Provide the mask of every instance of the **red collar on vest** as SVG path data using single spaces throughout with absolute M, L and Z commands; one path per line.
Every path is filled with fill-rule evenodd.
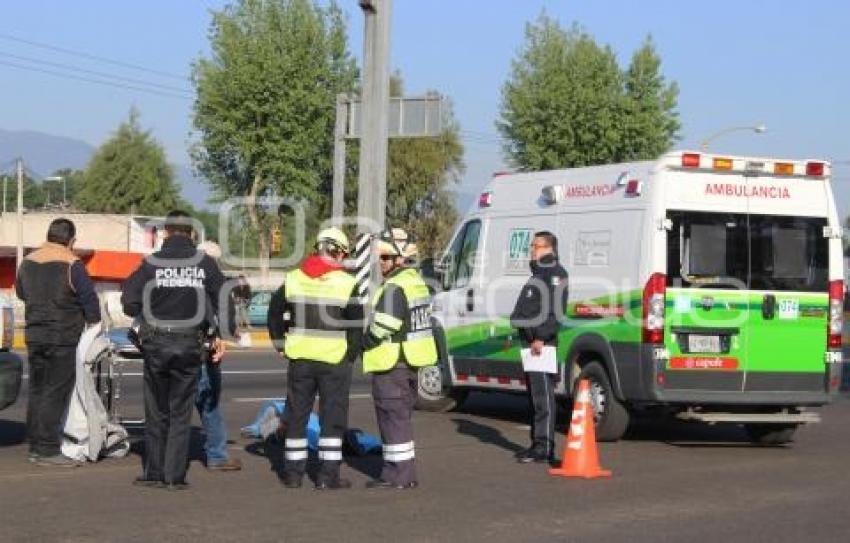
M 301 270 L 308 276 L 312 278 L 316 278 L 333 271 L 343 270 L 344 269 L 342 265 L 334 260 L 317 255 L 311 255 L 305 259 L 301 266 Z

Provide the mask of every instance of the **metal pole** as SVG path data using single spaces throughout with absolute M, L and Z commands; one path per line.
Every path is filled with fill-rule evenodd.
M 24 174 L 23 161 L 20 157 L 17 161 L 17 240 L 16 263 L 16 269 L 21 265 L 23 258 L 23 188 Z
M 392 0 L 372 0 L 368 2 L 361 1 L 365 16 L 364 63 L 363 77 L 362 122 L 358 200 L 358 214 L 361 219 L 371 220 L 368 230 L 382 229 L 385 225 L 386 203 L 386 176 L 388 148 L 388 131 L 390 31 Z M 380 275 L 378 265 L 374 262 L 372 268 L 372 285 L 377 284 Z
M 345 209 L 344 208 L 346 153 L 346 142 L 345 142 L 347 114 L 347 97 L 344 93 L 337 96 L 336 109 L 336 118 L 334 136 L 334 154 L 333 173 L 332 196 L 332 218 L 337 219 L 343 218 Z

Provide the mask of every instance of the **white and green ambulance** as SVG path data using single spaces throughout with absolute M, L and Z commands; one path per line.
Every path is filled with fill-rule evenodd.
M 807 409 L 827 403 L 840 386 L 843 277 L 841 230 L 830 184 L 830 165 L 823 161 L 745 157 L 678 151 L 654 161 L 495 176 L 460 225 L 443 257 L 435 264 L 437 289 L 433 306 L 442 363 L 420 373 L 420 408 L 446 409 L 460 402 L 472 390 L 521 392 L 525 389 L 517 335 L 507 320 L 522 284 L 529 278 L 529 245 L 534 232 L 546 229 L 558 235 L 560 260 L 569 273 L 569 305 L 559 334 L 559 396 L 568 400 L 578 378 L 590 378 L 599 439 L 616 440 L 623 435 L 633 412 L 658 409 L 688 420 L 742 424 L 754 441 L 768 444 L 789 441 L 798 425 L 819 420 L 817 413 Z

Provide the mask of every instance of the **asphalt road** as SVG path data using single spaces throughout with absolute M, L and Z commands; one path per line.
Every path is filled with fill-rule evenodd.
M 380 457 L 351 458 L 343 469 L 357 488 L 335 493 L 318 493 L 308 486 L 290 491 L 278 484 L 274 468 L 279 449 L 239 437 L 238 428 L 250 422 L 263 399 L 283 395 L 286 368 L 269 353 L 241 353 L 232 355 L 225 365 L 225 413 L 231 433 L 233 453 L 242 459 L 246 469 L 237 473 L 211 473 L 194 461 L 188 476 L 193 488 L 185 492 L 138 489 L 129 483 L 139 472 L 140 458 L 135 451 L 127 458 L 58 471 L 27 464 L 23 427 L 25 399 L 0 414 L 0 541 L 434 541 L 816 541 L 847 541 L 850 476 L 846 467 L 850 443 L 850 399 L 843 397 L 822 410 L 823 423 L 800 429 L 792 446 L 762 449 L 748 444 L 739 428 L 652 421 L 641 422 L 620 443 L 600 445 L 602 464 L 615 472 L 611 480 L 572 480 L 550 477 L 542 467 L 514 464 L 511 454 L 527 443 L 524 399 L 498 394 L 473 394 L 462 411 L 442 414 L 416 413 L 415 420 L 420 489 L 406 492 L 366 491 L 361 485 L 379 470 Z M 357 374 L 352 387 L 351 425 L 376 432 L 367 379 Z M 139 368 L 127 367 L 124 403 L 127 413 L 141 412 Z M 197 431 L 194 449 L 198 455 L 201 436 Z

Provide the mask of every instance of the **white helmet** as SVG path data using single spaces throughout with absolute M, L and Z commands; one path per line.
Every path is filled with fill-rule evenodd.
M 347 236 L 339 228 L 333 227 L 332 227 L 321 230 L 317 236 L 316 246 L 317 248 L 322 245 L 328 244 L 346 253 L 349 253 L 350 246 Z
M 400 228 L 394 228 L 381 232 L 378 243 L 378 252 L 382 255 L 393 255 L 408 258 L 416 255 L 417 251 L 416 247 L 411 238 L 405 230 Z

